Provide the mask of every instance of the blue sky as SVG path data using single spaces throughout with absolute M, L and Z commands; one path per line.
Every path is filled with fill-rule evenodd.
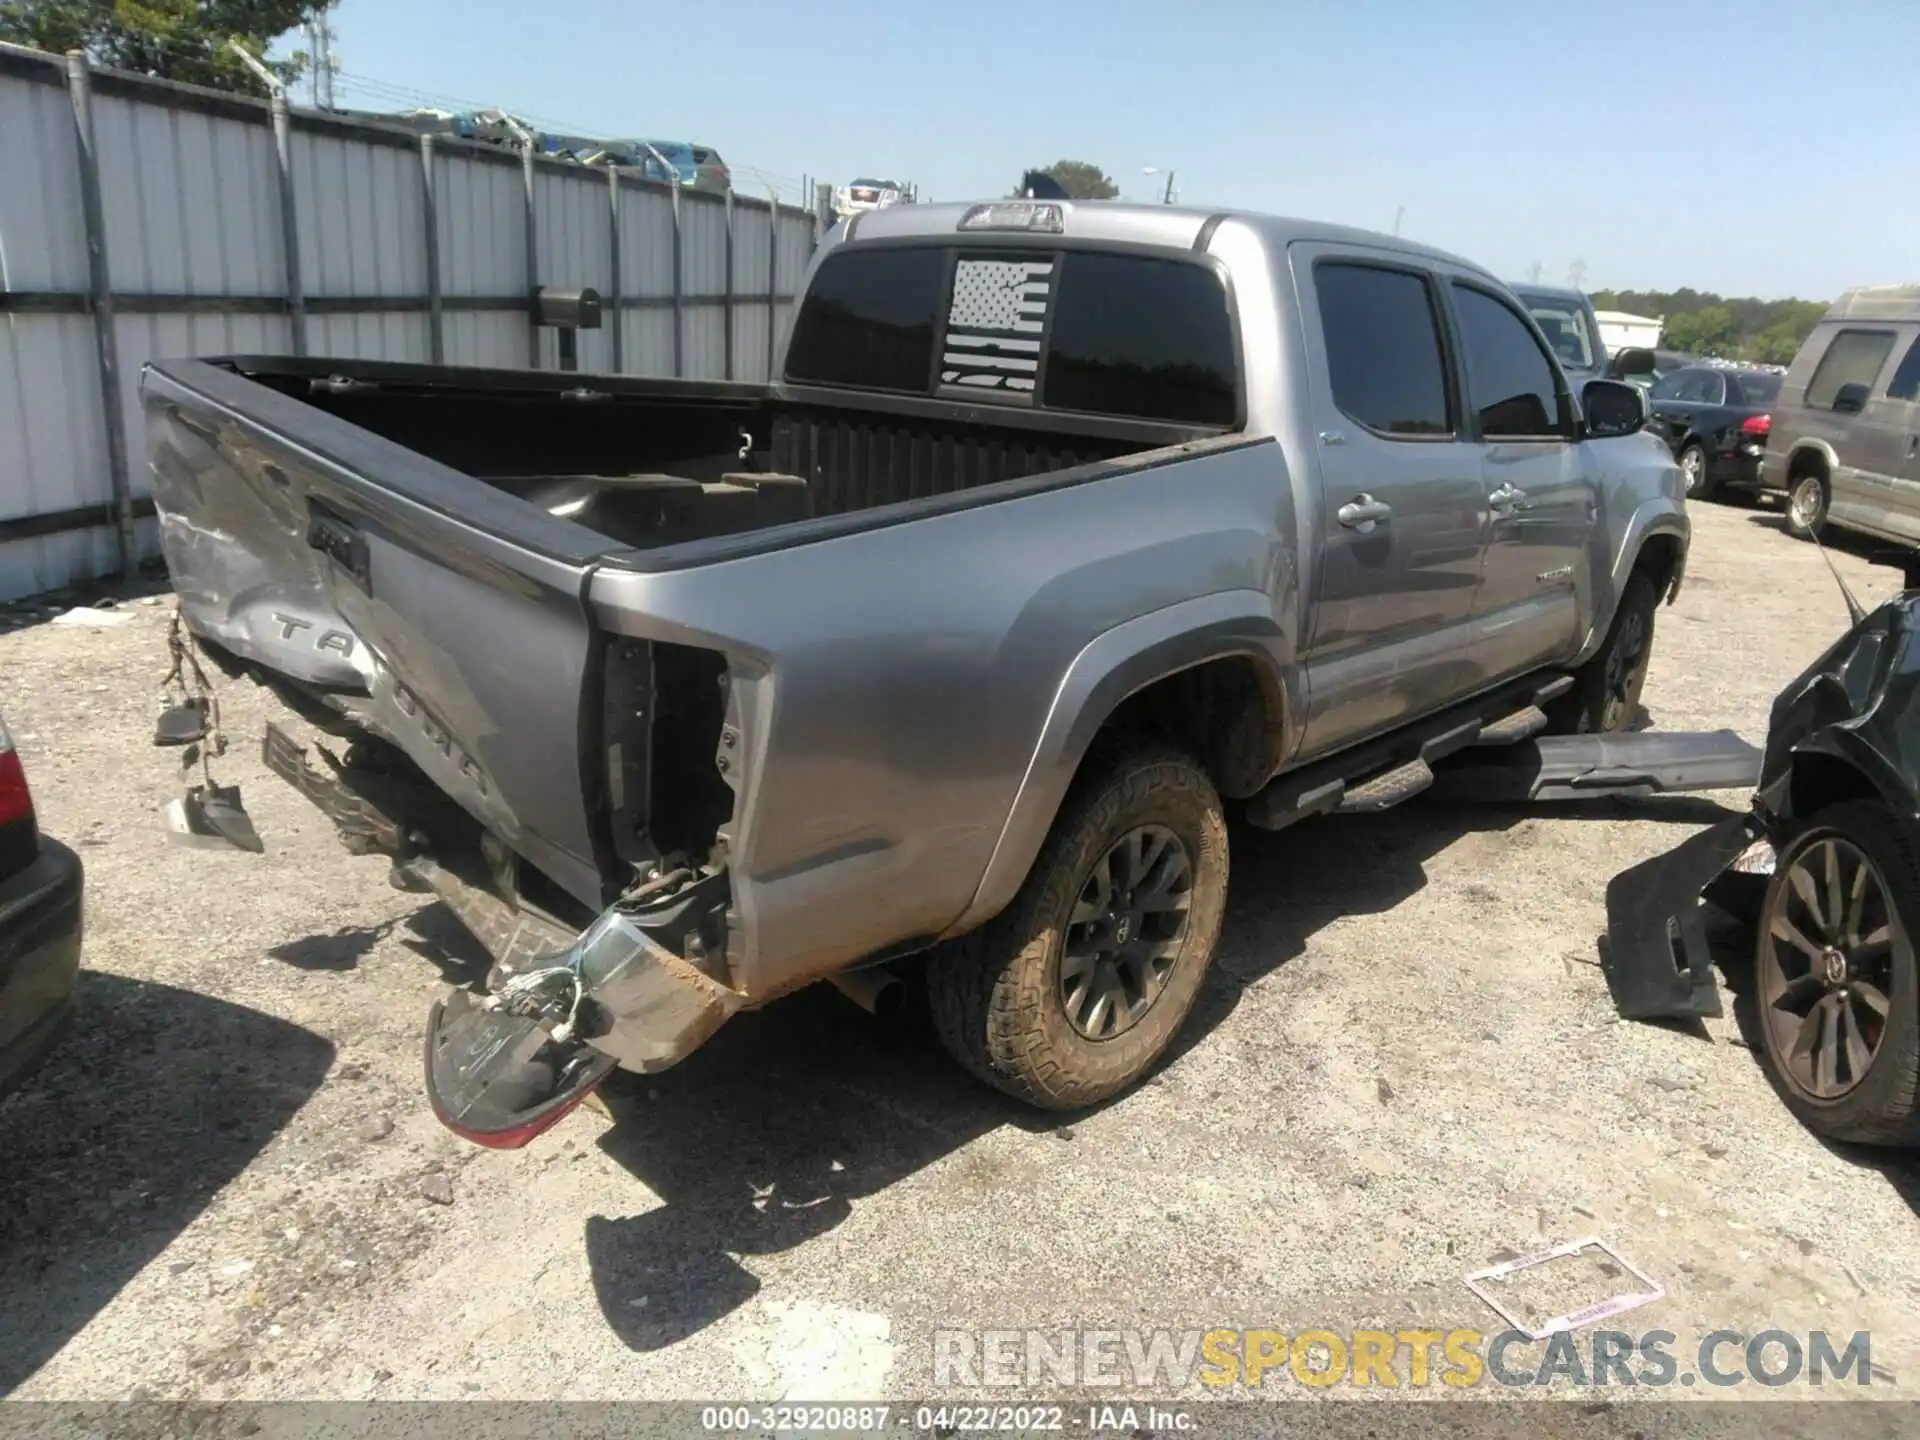
M 493 104 L 589 134 L 686 138 L 718 147 L 745 186 L 772 177 L 793 197 L 803 174 L 843 181 L 861 173 L 910 179 L 941 200 L 1004 194 L 1024 167 L 1068 156 L 1101 164 L 1130 198 L 1154 193 L 1144 166 L 1173 167 L 1183 203 L 1243 207 L 1389 229 L 1404 206 L 1403 233 L 1466 255 L 1509 277 L 1565 282 L 1582 261 L 1586 285 L 1826 298 L 1853 284 L 1920 280 L 1920 11 L 1917 0 L 1619 0 L 1576 6 L 1485 0 L 1339 0 L 1326 4 L 1134 4 L 1121 0 L 998 3 L 716 0 L 670 7 L 627 0 L 340 0 L 335 17 L 339 104 L 394 109 L 431 96 Z

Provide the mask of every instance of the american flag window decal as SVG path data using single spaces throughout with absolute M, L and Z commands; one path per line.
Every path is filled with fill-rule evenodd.
M 941 385 L 1031 405 L 1039 373 L 1047 313 L 1053 297 L 1057 259 L 960 259 L 956 263 L 939 373 Z

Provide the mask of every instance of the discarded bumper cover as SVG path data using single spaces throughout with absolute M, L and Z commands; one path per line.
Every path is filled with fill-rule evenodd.
M 1911 824 L 1920 816 L 1920 656 L 1920 564 L 1902 555 L 1907 591 L 1863 615 L 1848 597 L 1857 620 L 1831 648 L 1782 690 L 1773 703 L 1751 809 L 1689 838 L 1679 846 L 1616 875 L 1606 889 L 1608 925 L 1604 969 L 1617 1009 L 1626 1018 L 1718 1016 L 1723 1012 L 1708 947 L 1709 923 L 1719 916 L 1740 926 L 1749 954 L 1776 849 L 1816 810 L 1844 795 L 1872 794 Z

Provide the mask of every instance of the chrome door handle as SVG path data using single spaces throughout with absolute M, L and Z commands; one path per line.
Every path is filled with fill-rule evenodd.
M 1490 508 L 1499 513 L 1506 514 L 1530 508 L 1527 498 L 1527 492 L 1516 488 L 1508 483 L 1503 483 L 1500 487 L 1489 494 L 1488 501 Z
M 1341 525 L 1363 534 L 1371 532 L 1376 524 L 1386 523 L 1392 513 L 1389 505 L 1363 493 L 1337 510 L 1336 517 Z

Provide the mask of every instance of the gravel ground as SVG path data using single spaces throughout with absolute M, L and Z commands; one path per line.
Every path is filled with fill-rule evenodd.
M 682 1068 L 623 1088 L 516 1154 L 466 1148 L 437 1127 L 420 1094 L 420 1027 L 434 997 L 481 974 L 479 953 L 442 909 L 386 887 L 384 862 L 345 855 L 322 818 L 257 764 L 258 703 L 244 682 L 223 692 L 236 747 L 222 778 L 241 780 L 268 853 L 186 849 L 164 837 L 158 811 L 179 785 L 167 756 L 148 745 L 168 607 L 126 599 L 124 623 L 74 629 L 20 611 L 0 642 L 0 692 L 50 832 L 85 856 L 89 888 L 84 1012 L 69 1042 L 30 1089 L 0 1107 L 0 1394 L 55 1399 L 910 1397 L 930 1393 L 936 1327 L 1501 1328 L 1459 1277 L 1494 1260 L 1597 1232 L 1668 1292 L 1624 1323 L 1690 1337 L 1715 1329 L 1872 1332 L 1873 1396 L 1910 1396 L 1920 1380 L 1920 1166 L 1824 1146 L 1788 1117 L 1732 1019 L 1693 1029 L 1617 1022 L 1595 959 L 1607 878 L 1745 803 L 1742 795 L 1536 811 L 1414 805 L 1379 817 L 1315 822 L 1281 835 L 1235 830 L 1233 895 L 1217 970 L 1172 1062 L 1136 1093 L 1065 1125 L 1029 1114 L 966 1081 L 911 1019 L 881 1024 L 823 988 L 738 1019 Z M 1658 727 L 1763 729 L 1771 695 L 1846 626 L 1845 609 L 1815 550 L 1779 533 L 1777 513 L 1702 506 L 1685 593 L 1662 614 L 1646 705 Z M 1896 588 L 1896 574 L 1842 553 L 1836 563 L 1868 604 Z

